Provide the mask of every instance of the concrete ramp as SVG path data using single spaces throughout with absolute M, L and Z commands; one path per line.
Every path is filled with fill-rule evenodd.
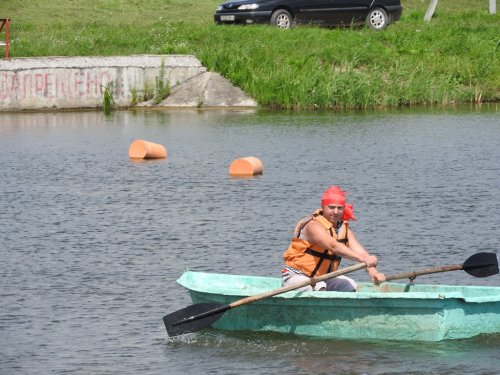
M 209 72 L 205 72 L 195 77 L 191 78 L 183 83 L 173 88 L 170 94 L 159 106 L 166 107 L 188 107 L 192 108 L 213 107 L 256 107 L 257 103 L 240 89 L 217 73 Z

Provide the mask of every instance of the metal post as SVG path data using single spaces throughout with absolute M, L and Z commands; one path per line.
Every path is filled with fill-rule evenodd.
M 9 58 L 9 25 L 10 19 L 6 18 L 7 19 L 0 19 L 0 34 L 5 26 L 5 41 L 0 41 L 0 46 L 5 46 L 5 58 Z
M 5 53 L 5 57 L 8 58 L 9 58 L 9 23 L 10 19 L 7 19 L 6 22 L 6 31 L 5 29 L 6 35 L 6 44 L 5 49 L 6 47 Z
M 431 0 L 431 1 L 424 17 L 424 21 L 430 21 L 435 11 L 438 1 L 439 0 Z
M 496 14 L 496 0 L 489 0 L 489 13 L 492 14 Z

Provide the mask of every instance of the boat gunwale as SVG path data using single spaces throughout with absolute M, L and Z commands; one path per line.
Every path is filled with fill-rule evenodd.
M 478 286 L 459 286 L 443 285 L 417 284 L 421 286 L 449 288 L 466 288 L 470 290 L 487 290 L 498 291 L 497 295 L 466 296 L 462 292 L 456 291 L 417 292 L 413 291 L 397 292 L 382 291 L 378 292 L 367 292 L 359 291 L 355 293 L 351 293 L 332 291 L 324 291 L 320 292 L 314 291 L 291 291 L 271 297 L 273 298 L 290 299 L 303 299 L 312 298 L 316 300 L 326 299 L 331 300 L 393 300 L 397 299 L 404 300 L 422 300 L 435 301 L 455 299 L 467 303 L 493 303 L 500 302 L 500 287 Z M 185 271 L 177 281 L 177 283 L 191 291 L 208 294 L 239 298 L 244 298 L 254 294 L 247 293 L 242 293 L 242 290 L 220 291 L 201 287 L 191 282 L 186 282 L 187 277 L 191 274 L 198 275 L 207 275 L 210 277 L 217 277 L 246 278 L 276 280 L 277 278 L 262 276 L 236 275 L 212 273 L 193 271 Z M 388 286 L 396 286 L 404 289 L 409 284 L 387 282 L 389 283 L 383 283 Z M 369 283 L 359 283 L 362 285 L 372 285 Z M 266 293 L 269 289 L 260 291 Z

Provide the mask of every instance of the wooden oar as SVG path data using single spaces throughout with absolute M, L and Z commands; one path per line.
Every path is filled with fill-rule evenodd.
M 352 272 L 366 267 L 366 263 L 358 263 L 358 264 L 341 269 L 306 281 L 241 299 L 226 305 L 218 303 L 205 303 L 195 304 L 169 314 L 162 318 L 169 336 L 173 337 L 178 335 L 197 331 L 210 326 L 222 316 L 224 312 L 232 308 L 258 301 L 280 294 L 307 286 L 322 281 Z
M 475 277 L 488 277 L 499 273 L 498 260 L 496 254 L 483 252 L 481 253 L 477 253 L 469 257 L 463 264 L 457 265 L 451 265 L 431 268 L 386 276 L 386 281 L 409 278 L 411 280 L 415 279 L 417 276 L 435 273 L 445 272 L 458 270 L 462 270 Z

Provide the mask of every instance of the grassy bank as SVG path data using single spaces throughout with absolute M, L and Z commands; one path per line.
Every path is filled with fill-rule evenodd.
M 358 108 L 495 101 L 500 101 L 500 39 L 498 35 L 499 15 L 488 15 L 488 0 L 440 0 L 435 17 L 429 24 L 422 20 L 429 1 L 415 0 L 403 1 L 404 10 L 402 20 L 380 33 L 367 29 L 324 29 L 313 27 L 301 27 L 290 30 L 279 30 L 269 26 L 218 26 L 213 24 L 212 14 L 219 0 L 83 0 L 78 2 L 70 0 L 11 0 L 1 7 L 1 17 L 11 17 L 11 56 L 47 56 L 151 54 L 194 54 L 210 70 L 219 72 L 252 96 L 264 107 L 277 108 Z

